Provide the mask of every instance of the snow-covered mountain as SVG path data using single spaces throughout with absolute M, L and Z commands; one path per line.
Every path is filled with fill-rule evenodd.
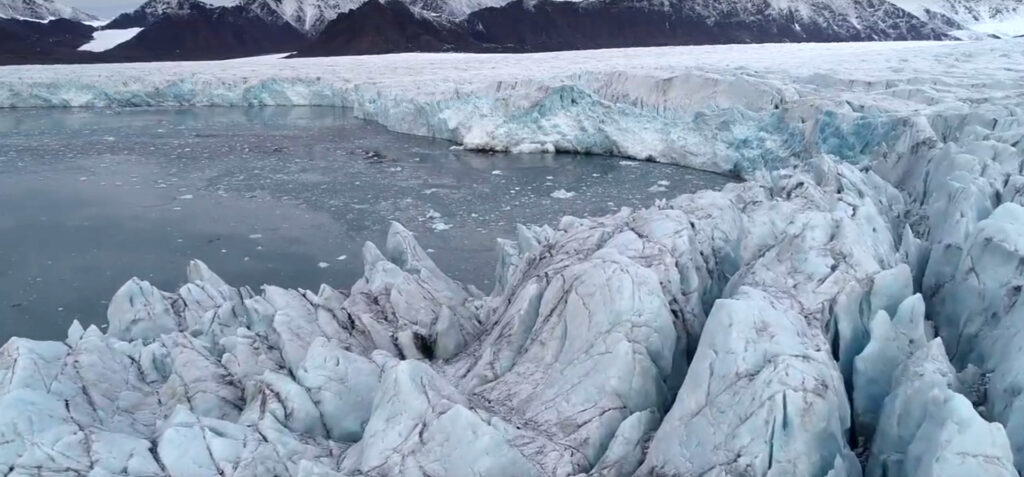
M 143 32 L 135 44 L 147 46 L 133 51 L 138 61 L 147 61 L 146 51 L 165 50 L 157 42 L 168 42 L 178 58 L 220 58 L 230 54 L 297 51 L 299 55 L 339 55 L 426 51 L 520 52 L 677 45 L 797 42 L 827 42 L 967 39 L 1024 35 L 1024 7 L 1020 0 L 534 0 L 388 0 L 364 7 L 366 0 L 239 0 L 235 5 L 214 7 L 199 0 L 148 0 L 137 9 L 119 16 L 102 28 L 114 30 L 146 28 L 161 20 L 192 17 L 163 24 L 160 34 Z M 44 19 L 56 15 L 82 17 L 77 10 L 41 0 L 0 0 L 0 13 Z M 304 38 L 296 39 L 289 29 L 296 29 Z M 213 33 L 219 28 L 232 34 Z
M 307 37 L 291 25 L 284 21 L 269 22 L 252 10 L 241 6 L 212 6 L 194 1 L 185 12 L 174 10 L 165 13 L 128 40 L 104 52 L 113 60 L 126 59 L 134 61 L 150 61 L 223 59 L 294 51 L 308 41 Z
M 946 40 L 962 37 L 969 26 L 948 16 L 920 9 L 913 12 L 887 0 L 589 0 L 582 1 L 522 0 L 488 6 L 481 3 L 448 3 L 437 0 L 408 0 L 400 4 L 425 15 L 410 16 L 397 1 L 382 2 L 370 8 L 343 12 L 306 48 L 298 52 L 298 56 L 317 55 L 367 54 L 410 51 L 488 51 L 517 52 L 695 44 L 915 40 Z M 988 20 L 1013 9 L 985 9 Z
M 1024 34 L 1024 1 L 1018 0 L 889 0 L 920 18 L 943 25 L 961 34 L 971 31 L 1003 37 L 1012 37 Z
M 466 30 L 459 22 L 414 8 L 399 0 L 368 0 L 356 8 L 340 15 L 329 23 L 320 34 L 296 52 L 295 57 L 379 54 L 403 51 L 486 51 L 487 47 L 474 41 Z
M 359 6 L 364 0 L 240 0 L 239 5 L 252 9 L 265 18 L 276 20 L 282 18 L 300 30 L 312 36 L 318 34 L 327 24 L 341 13 L 351 10 Z
M 269 19 L 273 19 L 278 15 L 296 27 L 312 36 L 319 34 L 327 24 L 343 13 L 351 11 L 364 4 L 367 0 L 241 0 L 239 4 L 252 9 Z M 507 2 L 507 0 L 405 0 L 402 2 L 413 9 L 437 15 L 449 20 L 457 20 L 465 17 L 474 11 L 487 7 L 498 6 Z
M 625 0 L 589 0 L 582 2 L 568 2 L 548 0 L 517 0 L 501 7 L 485 9 L 472 13 L 468 19 L 469 27 L 479 41 L 496 45 L 511 45 L 528 51 L 698 44 L 912 40 L 937 40 L 950 38 L 944 30 L 884 0 L 669 0 L 656 2 Z
M 65 63 L 87 61 L 87 56 L 77 51 L 83 45 L 89 42 L 95 31 L 95 27 L 79 22 L 62 18 L 46 21 L 0 18 L 0 65 L 21 64 Z
M 0 18 L 14 18 L 43 21 L 58 18 L 63 18 L 83 22 L 98 21 L 97 17 L 76 8 L 51 0 L 0 0 Z
M 121 14 L 107 24 L 104 28 L 111 29 L 144 28 L 167 16 L 183 16 L 192 11 L 194 7 L 199 6 L 207 8 L 213 8 L 210 4 L 197 0 L 147 0 L 135 10 Z

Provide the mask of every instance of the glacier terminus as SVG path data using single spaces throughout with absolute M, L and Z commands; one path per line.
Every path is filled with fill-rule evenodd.
M 405 225 L 391 222 L 385 240 L 361 245 L 359 280 L 313 290 L 230 285 L 201 260 L 181 264 L 184 285 L 167 291 L 134 277 L 113 293 L 107 306 L 106 328 L 72 322 L 65 335 L 48 341 L 13 338 L 0 349 L 0 474 L 13 476 L 594 477 L 1011 477 L 1024 468 L 1024 124 L 1024 37 L 983 41 L 766 44 L 615 49 L 525 54 L 420 53 L 283 60 L 279 55 L 211 62 L 0 67 L 0 108 L 342 106 L 393 131 L 450 140 L 456 148 L 492 152 L 601 154 L 685 166 L 735 177 L 734 183 L 600 216 L 563 218 L 551 224 L 523 224 L 495 244 L 493 289 L 483 291 L 451 278 Z

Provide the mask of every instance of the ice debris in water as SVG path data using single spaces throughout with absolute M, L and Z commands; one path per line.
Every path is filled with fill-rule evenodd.
M 167 293 L 140 279 L 129 280 L 109 302 L 107 331 L 73 322 L 64 341 L 10 340 L 0 351 L 0 472 L 11 475 L 559 476 L 818 476 L 823 477 L 1016 476 L 1024 460 L 1024 353 L 1024 280 L 1024 157 L 1024 96 L 1009 65 L 1024 62 L 1021 40 L 953 44 L 736 46 L 681 50 L 703 54 L 666 55 L 664 49 L 529 55 L 532 68 L 505 68 L 488 77 L 489 56 L 462 68 L 439 68 L 459 54 L 319 60 L 353 65 L 402 60 L 457 80 L 457 94 L 407 78 L 365 84 L 324 75 L 305 78 L 302 61 L 291 79 L 237 79 L 215 62 L 181 65 L 190 81 L 134 77 L 106 83 L 85 74 L 71 88 L 18 68 L 0 71 L 0 104 L 121 104 L 358 102 L 360 114 L 404 131 L 460 139 L 469 147 L 508 151 L 524 144 L 587 152 L 609 152 L 739 174 L 751 180 L 601 217 L 566 217 L 553 226 L 518 226 L 512 239 L 498 241 L 494 288 L 488 296 L 445 275 L 404 227 L 393 223 L 382 248 L 367 242 L 362 249 L 363 275 L 350 290 L 231 287 L 201 262 L 190 263 L 185 286 Z M 591 71 L 565 79 L 565 58 L 619 58 Z M 342 69 L 341 76 L 395 70 L 363 67 Z
M 574 197 L 577 193 L 567 191 L 564 189 L 558 189 L 550 194 L 551 198 L 562 199 L 566 199 Z

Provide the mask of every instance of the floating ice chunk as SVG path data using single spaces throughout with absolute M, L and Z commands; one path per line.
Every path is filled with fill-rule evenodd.
M 448 230 L 452 228 L 452 226 L 443 222 L 438 221 L 430 225 L 430 228 L 437 232 L 444 231 Z
M 538 144 L 540 143 L 528 143 L 516 145 L 510 148 L 509 151 L 513 153 L 525 154 L 548 153 L 552 153 L 556 152 L 556 147 L 550 143 Z
M 322 261 L 317 263 L 317 267 L 323 269 L 330 267 L 330 264 L 326 262 L 322 262 Z
M 574 192 L 570 192 L 563 189 L 558 189 L 550 194 L 551 198 L 563 199 L 567 199 L 575 196 L 577 194 Z

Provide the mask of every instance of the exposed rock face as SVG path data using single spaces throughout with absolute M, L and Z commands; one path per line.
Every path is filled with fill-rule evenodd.
M 378 0 L 304 0 L 242 0 L 239 4 L 255 11 L 269 21 L 276 22 L 283 19 L 311 37 L 319 35 L 333 20 L 369 3 L 378 3 Z M 397 0 L 421 16 L 434 18 L 438 20 L 450 22 L 462 19 L 472 12 L 486 7 L 502 5 L 506 0 Z M 374 18 L 364 11 L 357 18 L 371 22 Z M 370 8 L 369 12 L 382 12 L 376 8 Z M 388 18 L 379 19 L 386 24 Z M 349 21 L 355 23 L 350 16 Z
M 163 20 L 162 33 L 119 54 L 94 56 L 100 61 L 146 61 L 176 59 L 211 59 L 301 50 L 298 56 L 362 55 L 401 52 L 524 52 L 648 46 L 726 44 L 781 42 L 828 42 L 1007 38 L 1019 35 L 1024 27 L 1024 9 L 1015 0 L 851 0 L 838 3 L 825 0 L 796 0 L 783 2 L 771 0 L 682 1 L 618 0 L 577 1 L 485 0 L 243 0 L 230 7 L 215 7 L 198 0 L 149 0 L 135 10 L 122 14 L 103 27 L 107 29 L 145 28 Z M 96 19 L 72 8 L 29 0 L 0 0 L 0 16 L 36 19 L 67 18 L 85 22 Z M 40 55 L 53 61 L 88 61 L 89 56 Z M 161 50 L 159 42 L 171 45 Z
M 45 21 L 57 19 L 66 19 L 78 22 L 87 22 L 99 20 L 95 16 L 73 7 L 51 0 L 1 0 L 0 5 L 0 18 Z
M 89 41 L 95 28 L 85 24 L 65 19 L 58 19 L 45 22 L 26 20 L 0 18 L 0 64 L 43 63 L 58 63 L 70 61 L 89 61 L 93 55 L 75 50 Z
M 305 36 L 289 24 L 269 22 L 249 9 L 240 6 L 224 7 L 211 7 L 196 3 L 192 3 L 187 13 L 178 12 L 162 15 L 147 27 L 132 38 L 103 53 L 104 57 L 113 60 L 145 61 L 166 60 L 200 60 L 221 59 L 292 51 L 307 41 Z
M 965 39 L 992 37 L 997 38 L 1007 38 L 1019 35 L 1024 31 L 1024 4 L 1013 0 L 933 0 L 929 1 L 911 0 L 890 0 L 896 5 L 910 12 L 920 18 L 952 30 L 955 35 Z
M 685 2 L 667 2 L 660 4 L 642 1 L 626 1 L 571 2 L 518 0 L 499 7 L 484 9 L 470 15 L 467 21 L 474 38 L 480 42 L 531 51 L 648 46 L 812 41 L 817 42 L 927 39 L 946 39 L 942 31 L 887 2 L 876 0 L 852 1 L 845 11 L 831 2 L 811 1 L 789 7 L 779 6 L 767 1 Z
M 294 57 L 376 54 L 415 51 L 474 51 L 484 49 L 472 40 L 461 25 L 441 17 L 412 9 L 404 2 L 397 0 L 369 0 L 351 11 L 343 13 L 326 25 L 321 33 L 310 43 L 298 51 Z
M 212 8 L 212 5 L 196 0 L 148 0 L 136 9 L 119 15 L 108 23 L 104 25 L 104 29 L 110 29 L 145 28 L 162 19 L 169 16 L 186 16 L 197 7 Z
M 437 9 L 395 0 L 381 2 L 373 0 L 342 14 L 323 29 L 314 42 L 296 56 L 321 56 L 421 51 L 539 51 L 672 45 L 798 41 L 853 41 L 931 39 L 949 39 L 942 30 L 885 1 L 871 0 L 853 2 L 850 9 L 841 11 L 828 2 L 811 2 L 807 5 L 788 9 L 775 6 L 769 2 L 685 2 L 664 3 L 603 1 L 596 2 L 529 1 L 523 0 L 479 9 L 463 17 L 443 14 Z
M 647 0 L 554 1 L 452 0 L 339 0 L 321 1 L 293 0 L 245 0 L 231 7 L 213 7 L 198 0 L 149 0 L 137 9 L 120 15 L 104 27 L 108 29 L 144 28 L 162 21 L 161 35 L 152 34 L 148 44 L 119 54 L 97 56 L 104 61 L 140 61 L 178 59 L 209 59 L 301 50 L 298 56 L 358 55 L 417 51 L 522 52 L 650 46 L 785 42 L 833 42 L 899 40 L 929 40 L 1016 36 L 1024 10 L 1003 0 L 991 0 L 983 4 L 966 4 L 959 0 L 933 0 L 927 3 L 907 0 L 853 0 L 839 4 L 822 0 L 779 2 L 767 0 L 691 1 L 652 2 Z M 80 15 L 66 12 L 45 17 L 85 18 Z M 171 45 L 162 50 L 157 41 Z

